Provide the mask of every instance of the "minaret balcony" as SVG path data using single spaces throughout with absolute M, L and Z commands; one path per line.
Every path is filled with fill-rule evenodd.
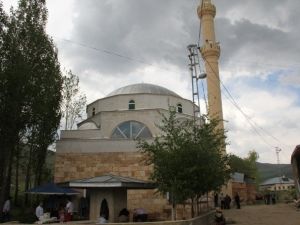
M 210 15 L 214 17 L 215 17 L 216 13 L 216 9 L 215 5 L 214 5 L 210 2 L 203 2 L 202 8 L 200 4 L 197 9 L 197 13 L 200 19 L 201 19 L 203 15 Z
M 200 51 L 202 55 L 204 58 L 212 56 L 215 56 L 219 58 L 220 54 L 220 46 L 218 42 L 211 42 L 207 41 L 200 49 Z

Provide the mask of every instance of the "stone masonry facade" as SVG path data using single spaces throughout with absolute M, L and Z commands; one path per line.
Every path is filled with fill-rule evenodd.
M 110 174 L 134 178 L 142 180 L 149 180 L 151 170 L 151 166 L 147 166 L 144 161 L 143 155 L 139 152 L 108 152 L 104 153 L 56 153 L 55 172 L 55 182 L 62 182 L 79 179 L 89 178 L 106 174 Z M 135 208 L 141 207 L 146 208 L 149 214 L 155 214 L 155 217 L 166 218 L 170 218 L 170 210 L 171 206 L 167 203 L 169 202 L 155 190 L 128 190 L 127 198 L 128 200 L 128 208 L 131 212 Z

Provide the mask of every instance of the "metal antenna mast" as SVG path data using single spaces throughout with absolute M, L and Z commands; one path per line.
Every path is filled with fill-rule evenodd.
M 192 44 L 187 46 L 188 52 L 189 50 L 189 54 L 188 56 L 190 61 L 189 68 L 191 76 L 192 84 L 192 88 L 193 106 L 193 110 L 194 120 L 200 116 L 201 116 L 200 103 L 199 91 L 198 82 L 199 79 L 203 79 L 206 77 L 206 73 L 200 71 L 200 61 L 198 52 L 198 47 L 196 44 Z M 199 71 L 198 69 L 199 67 Z
M 279 176 L 282 176 L 280 166 L 279 168 L 280 162 L 279 153 L 283 150 L 278 147 L 275 147 L 275 149 L 277 157 L 277 163 L 279 171 Z

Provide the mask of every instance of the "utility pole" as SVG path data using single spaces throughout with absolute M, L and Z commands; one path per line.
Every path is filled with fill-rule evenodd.
M 275 149 L 277 157 L 277 163 L 279 171 L 279 177 L 283 176 L 282 175 L 281 173 L 280 162 L 279 153 L 283 150 L 278 147 L 275 147 Z
M 190 61 L 189 68 L 191 74 L 192 86 L 193 111 L 194 121 L 196 122 L 199 117 L 201 117 L 200 103 L 199 90 L 198 83 L 199 79 L 204 79 L 206 78 L 206 74 L 202 69 L 200 65 L 200 57 L 198 53 L 198 46 L 195 44 L 191 44 L 187 46 L 187 48 L 189 53 L 188 57 Z

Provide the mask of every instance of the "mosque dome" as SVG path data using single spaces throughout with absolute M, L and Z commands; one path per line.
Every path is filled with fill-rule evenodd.
M 137 83 L 139 84 L 134 84 L 122 87 L 108 94 L 106 97 L 109 97 L 119 95 L 138 94 L 146 94 L 165 95 L 169 95 L 182 98 L 179 95 L 172 91 L 168 89 L 157 85 L 146 83 Z

